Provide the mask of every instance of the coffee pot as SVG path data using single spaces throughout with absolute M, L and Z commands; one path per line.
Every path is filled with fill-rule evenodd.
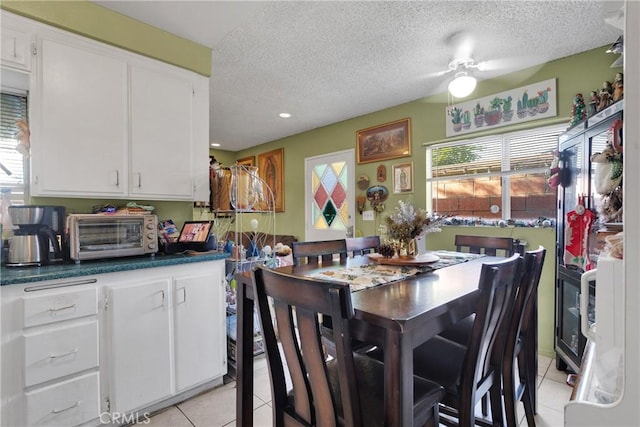
M 10 242 L 7 266 L 38 266 L 63 261 L 61 244 L 64 227 L 64 207 L 56 206 L 12 206 L 8 209 L 14 228 L 14 234 Z

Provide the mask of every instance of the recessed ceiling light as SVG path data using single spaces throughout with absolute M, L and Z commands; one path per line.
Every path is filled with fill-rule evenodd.
M 284 118 L 290 118 L 291 116 L 291 114 L 289 113 L 281 113 L 280 112 L 279 117 Z
M 211 146 L 214 147 L 220 147 L 220 144 L 218 143 L 211 143 Z

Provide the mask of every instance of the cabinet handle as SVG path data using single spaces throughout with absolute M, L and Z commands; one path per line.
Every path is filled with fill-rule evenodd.
M 49 359 L 53 359 L 53 360 L 67 356 L 77 353 L 77 348 L 73 348 L 72 350 L 66 353 L 56 355 L 52 354 L 49 357 Z
M 165 291 L 163 290 L 159 291 L 161 292 L 162 298 L 162 307 L 165 307 Z
M 69 309 L 72 309 L 76 307 L 76 306 L 75 302 L 74 304 L 68 306 L 57 308 L 50 308 L 49 311 L 50 312 L 53 314 L 54 314 L 57 312 Z
M 89 279 L 85 280 L 81 280 L 63 282 L 47 285 L 39 285 L 26 287 L 23 292 L 32 292 L 50 289 L 57 288 L 73 286 L 97 283 L 97 279 Z
M 181 287 L 181 288 L 177 289 L 182 292 L 182 301 L 179 303 L 185 303 L 186 301 L 186 289 L 185 287 Z
M 66 408 L 60 409 L 54 409 L 50 412 L 53 414 L 59 414 L 66 411 L 73 409 L 80 406 L 80 401 L 76 401 L 74 404 Z
M 141 188 L 141 173 L 139 173 L 137 174 L 138 182 L 138 188 Z
M 114 170 L 112 173 L 111 178 L 111 182 L 115 187 L 119 187 L 119 174 L 118 170 Z

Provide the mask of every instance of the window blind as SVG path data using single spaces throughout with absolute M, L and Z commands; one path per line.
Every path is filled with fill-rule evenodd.
M 28 120 L 27 107 L 27 98 L 26 94 L 15 94 L 2 91 L 0 94 L 0 162 L 2 166 L 0 169 L 0 187 L 5 188 L 10 188 L 12 203 L 23 204 L 26 198 L 25 191 L 25 158 L 15 148 L 18 143 L 17 137 L 18 133 L 18 129 L 15 121 L 20 120 Z

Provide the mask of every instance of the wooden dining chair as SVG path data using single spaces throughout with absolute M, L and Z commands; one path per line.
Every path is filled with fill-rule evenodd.
M 535 324 L 537 320 L 537 292 L 546 253 L 546 249 L 540 245 L 536 251 L 526 251 L 524 258 L 522 282 L 517 296 L 511 322 L 509 322 L 505 337 L 504 353 L 502 359 L 503 394 L 507 427 L 514 427 L 518 425 L 516 414 L 516 402 L 521 400 L 524 406 L 528 427 L 535 427 L 535 390 L 537 378 L 537 340 Z M 516 362 L 518 367 L 518 381 L 515 380 L 515 368 Z
M 307 263 L 328 262 L 332 261 L 335 255 L 339 256 L 341 262 L 347 258 L 347 251 L 345 239 L 339 239 L 338 240 L 312 241 L 292 242 L 292 255 L 295 265 L 299 265 Z
M 516 254 L 506 260 L 483 264 L 479 287 L 479 296 L 470 336 L 466 346 L 439 336 L 435 337 L 414 350 L 414 374 L 438 383 L 444 386 L 446 393 L 442 401 L 441 412 L 447 415 L 440 418 L 441 424 L 450 425 L 471 426 L 477 422 L 474 412 L 475 405 L 489 392 L 493 425 L 502 425 L 502 411 L 500 366 L 492 362 L 494 346 L 498 343 L 501 326 L 510 320 L 515 302 L 515 297 L 520 283 L 522 270 L 522 258 Z
M 384 424 L 384 397 L 386 393 L 384 381 L 384 367 L 382 363 L 352 351 L 349 324 L 354 315 L 349 285 L 292 276 L 286 273 L 257 266 L 252 273 L 260 322 L 262 330 L 271 383 L 272 399 L 273 425 L 280 427 L 285 425 L 318 426 L 376 426 Z M 414 387 L 414 425 L 437 426 L 439 421 L 438 402 L 444 391 L 439 385 L 427 380 L 415 378 Z M 318 318 L 320 314 L 331 315 L 336 333 L 336 357 L 326 358 L 322 350 Z M 291 391 L 287 391 L 286 370 L 290 374 Z M 273 318 L 269 306 L 268 297 L 273 299 Z M 276 324 L 278 333 L 273 330 Z
M 516 253 L 522 254 L 523 248 L 519 240 L 507 237 L 474 236 L 468 235 L 455 235 L 455 244 L 457 252 L 466 252 L 478 254 L 484 254 L 488 256 L 502 256 L 509 257 Z
M 355 256 L 368 254 L 376 251 L 380 244 L 380 237 L 375 235 L 373 236 L 360 237 L 346 238 L 346 246 L 348 254 L 352 257 Z
M 295 266 L 307 263 L 316 263 L 320 261 L 327 263 L 333 261 L 334 256 L 337 256 L 342 263 L 347 259 L 347 244 L 345 239 L 338 240 L 294 242 L 292 246 L 292 254 Z M 324 346 L 327 353 L 331 355 L 335 355 L 335 351 L 334 332 L 332 326 L 332 319 L 328 314 L 322 317 L 322 325 L 321 329 Z M 352 345 L 356 350 L 364 352 L 372 348 L 370 344 L 358 341 L 354 339 Z
M 537 250 L 525 252 L 523 263 L 523 273 L 515 301 L 510 321 L 503 324 L 498 334 L 498 340 L 494 347 L 491 363 L 499 368 L 502 377 L 504 406 L 507 426 L 512 427 L 517 426 L 516 411 L 516 402 L 522 400 L 529 427 L 535 426 L 535 392 L 537 373 L 537 348 L 535 335 L 537 332 L 535 328 L 537 305 L 537 292 L 546 251 L 541 245 Z M 451 328 L 441 333 L 440 336 L 464 346 L 468 344 L 472 333 L 474 318 L 470 316 L 457 323 Z M 517 362 L 518 368 L 518 381 L 516 384 L 514 368 Z M 485 405 L 483 403 L 483 415 L 487 414 Z

